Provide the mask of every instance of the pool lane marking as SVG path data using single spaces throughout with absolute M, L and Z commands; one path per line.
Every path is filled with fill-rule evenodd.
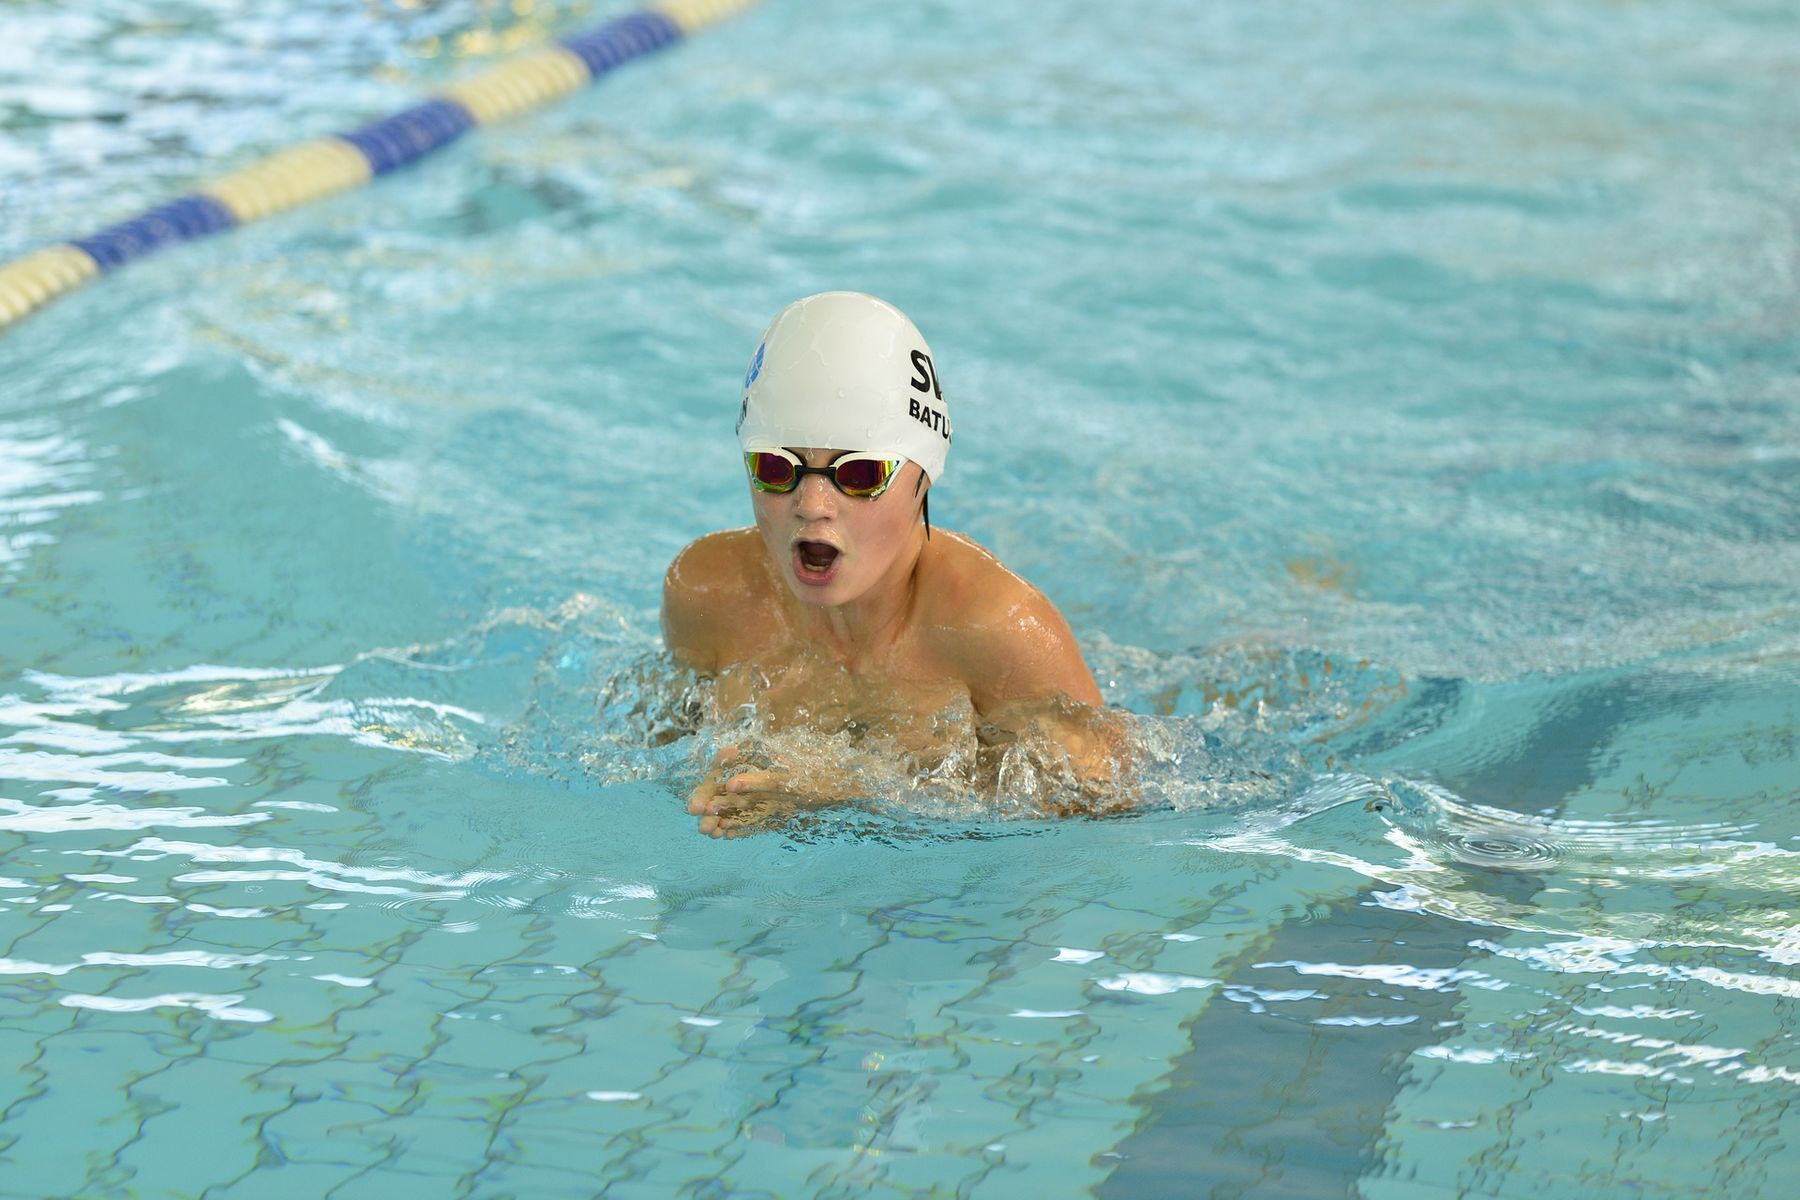
M 501 62 L 400 112 L 339 135 L 322 137 L 285 149 L 132 218 L 0 266 L 0 332 L 61 295 L 166 246 L 215 234 L 369 182 L 375 177 L 411 163 L 473 130 L 529 112 L 584 87 L 626 62 L 662 48 L 754 5 L 759 0 L 669 0 Z

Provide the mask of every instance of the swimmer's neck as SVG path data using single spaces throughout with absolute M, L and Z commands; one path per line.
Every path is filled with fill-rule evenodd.
M 915 525 L 906 543 L 874 585 L 852 601 L 837 605 L 813 605 L 802 602 L 780 579 L 776 581 L 791 628 L 802 646 L 853 670 L 883 662 L 911 623 L 916 595 L 918 566 L 928 546 L 923 523 Z

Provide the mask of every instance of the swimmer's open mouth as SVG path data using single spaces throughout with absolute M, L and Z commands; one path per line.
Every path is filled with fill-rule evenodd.
M 824 542 L 801 540 L 795 543 L 794 552 L 797 569 L 802 578 L 809 578 L 821 581 L 832 574 L 840 555 L 839 548 Z

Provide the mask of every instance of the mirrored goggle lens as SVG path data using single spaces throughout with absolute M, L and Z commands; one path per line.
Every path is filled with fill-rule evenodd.
M 849 495 L 864 496 L 878 491 L 888 484 L 896 464 L 888 461 L 869 459 L 856 459 L 840 463 L 834 468 L 834 478 L 840 490 Z
M 760 489 L 772 491 L 785 491 L 793 487 L 797 477 L 793 463 L 779 455 L 761 452 L 753 452 L 746 455 L 747 464 L 754 482 Z

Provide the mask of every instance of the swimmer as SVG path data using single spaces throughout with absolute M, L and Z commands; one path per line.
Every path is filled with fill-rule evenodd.
M 756 525 L 704 535 L 681 551 L 666 572 L 662 608 L 664 641 L 678 662 L 716 680 L 716 717 L 749 713 L 763 733 L 802 729 L 876 739 L 920 764 L 978 761 L 979 750 L 1025 740 L 1049 753 L 1067 787 L 1041 801 L 1043 812 L 1097 811 L 1117 805 L 1120 736 L 1064 617 L 1044 595 L 971 539 L 929 524 L 928 494 L 942 479 L 953 429 L 930 350 L 912 322 L 896 308 L 865 293 L 829 292 L 795 301 L 775 317 L 757 345 L 746 376 L 736 424 Z M 798 812 L 857 798 L 854 771 L 778 750 L 776 740 L 721 748 L 688 803 L 702 833 L 715 837 L 742 835 Z

